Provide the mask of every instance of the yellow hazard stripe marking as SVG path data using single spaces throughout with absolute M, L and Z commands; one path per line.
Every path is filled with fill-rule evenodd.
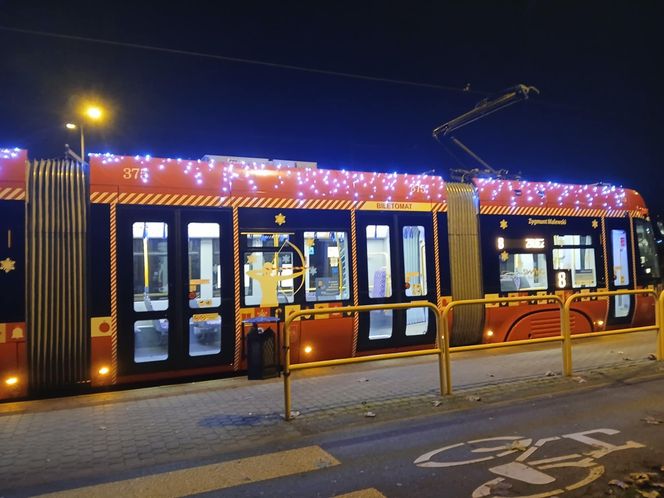
M 352 210 L 350 214 L 351 228 L 351 269 L 353 293 L 353 306 L 359 306 L 358 272 L 357 259 L 357 246 L 356 223 L 356 211 Z M 358 338 L 359 328 L 359 313 L 353 313 L 353 328 L 352 351 L 351 356 L 355 358 L 357 351 Z
M 317 445 L 301 448 L 207 465 L 125 480 L 51 493 L 39 496 L 48 497 L 87 498 L 91 496 L 97 498 L 125 496 L 145 496 L 162 498 L 186 496 L 282 477 L 318 470 L 340 464 L 340 462 Z
M 7 200 L 25 200 L 25 189 L 18 187 L 6 187 L 4 188 L 0 188 L 0 199 Z
M 234 293 L 235 345 L 233 365 L 235 371 L 239 370 L 240 366 L 242 347 L 242 333 L 240 291 L 241 280 L 240 263 L 239 232 L 239 221 L 238 208 L 233 206 L 232 211 L 233 249 L 233 254 L 234 272 L 233 279 Z

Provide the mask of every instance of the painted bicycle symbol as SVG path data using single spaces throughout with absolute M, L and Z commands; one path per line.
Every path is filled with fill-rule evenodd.
M 443 468 L 474 464 L 517 455 L 511 462 L 490 467 L 489 472 L 498 476 L 482 484 L 473 491 L 472 498 L 492 497 L 495 490 L 512 482 L 523 487 L 535 486 L 537 490 L 534 494 L 520 495 L 529 498 L 542 498 L 560 495 L 568 491 L 578 489 L 591 483 L 603 475 L 605 469 L 597 460 L 613 452 L 644 447 L 641 443 L 630 441 L 620 444 L 613 444 L 590 435 L 604 435 L 613 436 L 619 433 L 617 429 L 601 428 L 586 431 L 539 439 L 534 442 L 532 438 L 526 438 L 522 436 L 501 436 L 475 440 L 449 445 L 423 454 L 414 461 L 415 466 L 427 468 Z M 556 456 L 549 456 L 551 446 L 556 443 L 568 449 L 570 441 L 585 444 L 585 450 Z M 561 486 L 560 481 L 572 482 Z M 546 458 L 538 457 L 544 453 L 548 454 Z

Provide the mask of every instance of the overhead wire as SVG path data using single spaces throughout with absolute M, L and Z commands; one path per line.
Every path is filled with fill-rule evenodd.
M 235 63 L 247 64 L 331 76 L 394 84 L 411 86 L 478 95 L 486 95 L 490 93 L 471 89 L 469 84 L 463 88 L 446 85 L 397 79 L 331 70 L 314 68 L 303 66 L 270 62 L 261 60 L 235 57 L 217 54 L 149 45 L 113 40 L 34 30 L 0 25 L 0 31 L 10 32 L 82 42 L 168 53 L 177 55 L 198 57 Z

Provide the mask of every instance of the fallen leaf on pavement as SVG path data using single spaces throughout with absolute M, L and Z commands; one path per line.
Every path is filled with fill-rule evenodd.
M 473 401 L 476 402 L 481 401 L 481 397 L 477 395 L 470 395 L 465 398 L 469 401 Z
M 636 490 L 638 494 L 645 498 L 657 498 L 661 497 L 659 492 L 654 490 L 650 491 Z
M 572 381 L 573 380 L 578 383 L 585 383 L 586 381 L 583 377 L 577 376 L 576 377 L 572 377 Z
M 644 485 L 650 481 L 650 476 L 646 473 L 640 472 L 636 472 L 638 473 L 630 473 L 629 478 L 638 486 Z
M 433 406 L 436 407 L 440 406 L 442 403 L 442 401 L 438 400 L 434 400 L 432 403 Z
M 550 377 L 555 376 L 555 373 L 551 371 L 547 371 L 545 374 L 546 377 Z
M 649 416 L 647 416 L 641 420 L 647 423 L 648 424 L 655 425 L 664 423 L 664 420 L 653 418 L 655 417 Z
M 617 479 L 610 480 L 608 484 L 614 486 L 618 487 L 622 489 L 626 489 L 629 487 L 626 483 L 622 481 Z
M 367 378 L 361 378 L 356 381 L 358 382 L 367 382 L 370 380 Z
M 376 417 L 376 415 L 375 413 L 371 411 L 368 411 L 364 413 L 364 415 L 365 417 L 372 418 Z
M 652 354 L 649 354 L 646 358 L 646 359 L 654 361 L 654 360 L 658 360 L 657 359 L 656 355 L 651 353 Z
M 510 446 L 509 449 L 511 450 L 526 451 L 528 447 L 523 445 L 521 442 L 522 441 L 513 441 Z

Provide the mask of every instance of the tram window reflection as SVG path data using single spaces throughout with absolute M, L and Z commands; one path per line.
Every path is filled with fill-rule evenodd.
M 402 231 L 403 239 L 405 290 L 406 297 L 421 296 L 427 295 L 426 266 L 425 232 L 423 226 L 404 226 Z
M 168 224 L 161 222 L 136 222 L 132 224 L 133 238 L 133 276 L 134 298 L 134 311 L 141 312 L 167 310 L 168 303 Z
M 218 307 L 221 303 L 221 278 L 220 255 L 220 227 L 218 223 L 188 223 L 188 251 L 189 273 L 189 284 L 188 291 L 190 308 L 199 308 Z
M 392 293 L 390 251 L 390 228 L 386 225 L 369 225 L 366 227 L 367 249 L 368 291 L 370 298 L 384 298 L 391 297 Z
M 500 260 L 500 284 L 501 292 L 512 292 L 530 290 L 542 290 L 548 288 L 547 275 L 546 255 L 539 253 L 529 253 L 509 254 L 504 252 L 499 256 Z
M 244 253 L 244 293 L 246 306 L 276 307 L 281 304 L 294 302 L 293 253 L 284 251 L 279 252 L 273 251 L 256 251 Z
M 587 235 L 554 235 L 554 245 L 563 247 L 553 248 L 553 270 L 569 270 L 571 274 L 572 284 L 572 288 L 585 288 L 597 286 L 595 253 L 595 249 L 588 247 L 582 247 L 591 245 L 591 236 Z
M 143 363 L 157 361 L 162 361 L 168 359 L 168 347 L 169 323 L 167 319 L 155 319 L 151 320 L 139 320 L 134 322 L 134 361 L 137 363 Z
M 307 269 L 305 276 L 306 300 L 310 302 L 340 300 L 347 300 L 350 296 L 349 288 L 348 249 L 348 238 L 346 232 L 304 232 L 305 258 L 305 265 Z
M 189 356 L 201 356 L 215 354 L 221 352 L 221 317 L 217 314 L 201 314 L 192 316 L 189 321 Z

